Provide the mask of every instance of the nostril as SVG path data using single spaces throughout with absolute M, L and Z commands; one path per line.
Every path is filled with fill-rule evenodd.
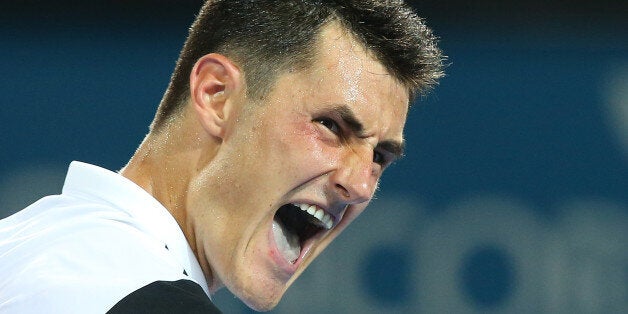
M 348 199 L 351 196 L 348 190 L 343 186 L 339 184 L 336 184 L 336 187 L 339 192 L 343 197 Z

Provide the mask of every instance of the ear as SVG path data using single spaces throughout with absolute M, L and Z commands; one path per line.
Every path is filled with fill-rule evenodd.
M 212 53 L 201 57 L 196 63 L 190 75 L 190 88 L 192 105 L 196 113 L 203 128 L 210 134 L 219 138 L 223 138 L 225 131 L 226 122 L 230 119 L 237 104 L 234 103 L 235 95 L 241 91 L 242 85 L 242 77 L 240 69 L 228 58 L 219 54 Z

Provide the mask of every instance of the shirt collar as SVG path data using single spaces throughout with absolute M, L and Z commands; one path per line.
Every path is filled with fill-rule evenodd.
M 62 194 L 94 198 L 106 202 L 136 218 L 143 231 L 160 240 L 175 257 L 183 267 L 189 277 L 200 285 L 208 296 L 210 296 L 205 278 L 196 258 L 179 226 L 176 221 L 164 206 L 146 191 L 128 179 L 119 174 L 97 166 L 77 161 L 73 161 L 70 165 L 63 188 Z

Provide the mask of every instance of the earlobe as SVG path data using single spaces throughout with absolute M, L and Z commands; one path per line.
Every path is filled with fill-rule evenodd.
M 236 65 L 228 58 L 219 54 L 212 53 L 204 56 L 197 61 L 190 75 L 191 104 L 202 126 L 206 132 L 215 137 L 223 138 L 228 124 L 226 123 L 231 117 L 234 104 L 234 95 L 240 91 L 241 79 L 240 71 Z

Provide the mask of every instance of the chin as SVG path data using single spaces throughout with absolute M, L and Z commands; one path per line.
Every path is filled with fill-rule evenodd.
M 286 281 L 275 278 L 273 274 L 267 273 L 255 265 L 246 264 L 240 266 L 246 266 L 247 271 L 239 272 L 238 278 L 232 278 L 231 282 L 226 284 L 226 288 L 236 297 L 253 310 L 263 312 L 272 310 L 280 301 L 288 287 Z
M 244 297 L 238 296 L 247 306 L 256 311 L 262 312 L 266 312 L 271 310 L 275 308 L 283 295 L 283 291 L 277 295 L 265 295 L 269 291 L 263 291 L 263 293 L 251 296 Z
M 251 303 L 246 303 L 248 307 L 249 306 L 252 309 L 259 312 L 265 312 L 270 311 L 275 308 L 278 303 L 278 301 L 274 301 L 276 302 L 268 303 L 255 303 L 249 304 Z

